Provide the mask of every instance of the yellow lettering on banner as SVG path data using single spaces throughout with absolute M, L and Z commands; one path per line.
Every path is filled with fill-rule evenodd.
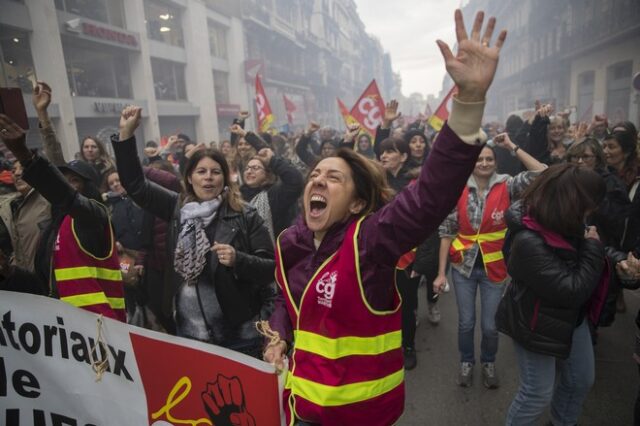
M 155 420 L 165 414 L 167 421 L 172 422 L 174 424 L 182 424 L 194 426 L 204 425 L 213 426 L 213 424 L 209 419 L 203 418 L 195 420 L 183 420 L 174 418 L 171 414 L 170 411 L 178 405 L 189 395 L 192 386 L 190 378 L 185 376 L 179 379 L 170 392 L 167 398 L 165 405 L 152 414 L 152 419 Z

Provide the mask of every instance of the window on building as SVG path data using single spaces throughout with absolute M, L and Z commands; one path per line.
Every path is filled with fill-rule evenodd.
M 184 43 L 181 19 L 181 10 L 177 8 L 161 2 L 145 0 L 144 4 L 146 24 L 149 38 L 175 46 L 184 47 Z
M 125 23 L 122 0 L 55 0 L 55 4 L 57 9 L 61 10 L 91 19 L 124 28 Z
M 587 71 L 582 73 L 578 76 L 577 89 L 578 98 L 577 111 L 577 116 L 580 121 L 590 121 L 593 115 L 593 99 L 594 93 L 595 71 Z
M 186 100 L 185 72 L 185 68 L 184 64 L 153 58 L 152 57 L 151 61 L 155 93 L 157 100 Z
M 227 46 L 227 33 L 228 29 L 225 27 L 212 21 L 208 21 L 208 25 L 209 39 L 210 51 L 213 56 L 218 58 L 227 59 L 228 55 Z
M 219 71 L 213 71 L 213 76 L 214 88 L 216 103 L 222 104 L 226 104 L 230 103 L 228 73 Z
M 9 87 L 18 87 L 27 93 L 32 93 L 34 82 L 36 81 L 33 62 L 27 33 L 17 31 L 9 30 L 4 26 L 0 32 L 0 86 Z
M 606 113 L 611 123 L 627 119 L 630 104 L 630 100 L 632 69 L 632 61 L 626 61 L 612 65 L 607 68 L 607 92 Z
M 69 84 L 72 96 L 106 97 L 111 98 L 132 98 L 131 82 L 128 55 L 117 50 L 98 49 L 87 49 L 63 45 L 65 61 Z

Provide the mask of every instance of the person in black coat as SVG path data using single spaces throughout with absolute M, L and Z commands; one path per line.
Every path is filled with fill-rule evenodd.
M 592 226 L 585 230 L 584 219 L 601 203 L 606 191 L 605 184 L 601 177 L 593 171 L 569 163 L 550 167 L 524 192 L 521 204 L 514 204 L 507 215 L 511 244 L 508 257 L 508 270 L 512 280 L 499 306 L 496 316 L 498 330 L 510 336 L 514 340 L 520 373 L 520 386 L 507 414 L 506 425 L 535 424 L 550 402 L 552 424 L 576 424 L 584 401 L 594 381 L 595 364 L 591 338 L 586 318 L 597 318 L 603 305 L 609 279 L 605 269 L 605 252 L 596 228 Z
M 567 153 L 567 160 L 582 167 L 595 171 L 603 178 L 606 188 L 606 193 L 602 202 L 595 211 L 590 214 L 586 221 L 587 225 L 593 225 L 597 227 L 600 238 L 604 245 L 612 250 L 620 250 L 624 239 L 625 227 L 631 211 L 631 205 L 625 184 L 606 163 L 602 147 L 596 139 L 589 137 L 579 143 L 572 146 Z M 621 291 L 620 281 L 614 276 L 610 285 L 606 303 L 601 315 L 599 323 L 593 326 L 609 326 L 614 322 L 616 311 L 616 301 Z
M 275 267 L 273 245 L 262 220 L 254 209 L 243 204 L 238 190 L 230 180 L 229 167 L 222 153 L 209 149 L 196 151 L 185 165 L 184 183 L 186 188 L 184 196 L 161 187 L 145 179 L 137 154 L 134 132 L 140 121 L 141 107 L 127 107 L 122 111 L 119 134 L 111 137 L 122 183 L 128 194 L 138 205 L 170 223 L 168 241 L 169 253 L 174 253 L 173 266 L 176 272 L 175 282 L 176 292 L 174 302 L 177 335 L 211 343 L 261 358 L 262 339 L 253 325 L 273 298 L 271 284 Z

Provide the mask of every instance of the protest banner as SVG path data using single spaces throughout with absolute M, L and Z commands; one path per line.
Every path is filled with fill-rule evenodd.
M 248 356 L 209 344 L 150 331 L 98 316 L 54 299 L 19 293 L 0 291 L 0 424 L 7 426 L 85 426 L 136 425 L 168 426 L 281 425 L 277 375 L 273 366 Z

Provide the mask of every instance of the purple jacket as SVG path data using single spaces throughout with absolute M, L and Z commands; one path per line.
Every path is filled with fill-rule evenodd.
M 358 238 L 361 276 L 366 299 L 374 310 L 387 310 L 391 308 L 395 286 L 395 265 L 402 255 L 420 244 L 435 230 L 455 206 L 480 153 L 482 146 L 472 146 L 463 142 L 446 124 L 441 131 L 415 185 L 408 186 L 389 203 L 363 221 Z M 284 231 L 279 237 L 283 263 L 294 300 L 298 304 L 305 288 L 318 267 L 340 247 L 349 224 L 358 217 L 354 216 L 345 223 L 337 223 L 328 231 L 317 251 L 314 246 L 313 234 L 306 226 L 302 217 L 291 227 Z M 292 325 L 287 312 L 283 294 L 277 296 L 275 309 L 269 321 L 272 329 L 279 332 L 281 337 L 292 342 Z

